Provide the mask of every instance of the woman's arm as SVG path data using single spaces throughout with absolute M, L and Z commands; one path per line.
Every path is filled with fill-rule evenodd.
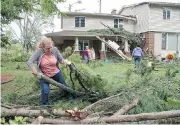
M 63 63 L 64 58 L 60 52 L 57 48 L 58 47 L 54 47 L 55 50 L 57 55 L 57 60 L 61 63 Z
M 37 74 L 37 70 L 35 66 L 34 67 L 34 63 L 38 61 L 38 59 L 40 56 L 40 49 L 39 49 L 35 51 L 29 59 L 28 58 L 27 64 L 31 69 L 34 74 Z

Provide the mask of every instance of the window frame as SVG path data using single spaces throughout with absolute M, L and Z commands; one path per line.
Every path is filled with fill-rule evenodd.
M 86 21 L 86 17 L 84 16 L 76 16 L 74 17 L 75 25 L 76 28 L 81 27 L 85 27 L 86 22 L 85 24 Z M 82 20 L 81 22 L 80 18 L 84 17 L 84 26 L 82 26 Z M 77 27 L 76 25 L 76 18 L 79 18 L 78 25 Z
M 163 19 L 166 20 L 170 20 L 171 18 L 171 9 L 166 7 L 163 7 Z M 169 11 L 169 15 L 168 17 L 168 13 Z
M 83 44 L 87 43 L 89 47 L 89 40 L 78 40 L 78 42 L 79 44 L 78 44 L 79 50 L 80 51 L 84 51 L 85 49 L 85 45 Z M 82 42 L 82 46 L 83 49 L 80 49 L 81 47 L 79 47 L 80 45 L 80 42 Z M 86 46 L 87 46 L 87 45 L 86 44 Z
M 124 20 L 121 18 L 114 18 L 114 28 L 119 28 L 123 28 L 124 22 L 123 24 Z M 118 20 L 117 25 L 116 23 L 117 27 L 115 27 L 115 26 L 115 20 Z M 121 20 L 123 21 L 120 21 Z M 120 22 L 121 22 L 121 23 L 120 24 Z M 121 24 L 121 27 L 120 26 Z

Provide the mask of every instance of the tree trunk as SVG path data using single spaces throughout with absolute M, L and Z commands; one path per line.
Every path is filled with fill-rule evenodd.
M 111 123 L 128 122 L 134 122 L 146 120 L 153 120 L 171 118 L 180 117 L 180 110 L 174 110 L 170 111 L 157 112 L 149 113 L 145 113 L 130 115 L 120 115 L 112 117 L 101 117 L 87 118 L 83 120 L 75 121 L 71 120 L 55 119 L 51 119 L 43 118 L 42 122 L 40 123 L 51 124 L 80 124 L 97 123 Z M 62 116 L 70 116 L 70 115 L 65 113 L 65 111 L 62 111 L 54 110 L 50 112 L 49 112 L 45 110 L 41 111 L 39 110 L 35 110 L 17 109 L 9 109 L 2 107 L 1 108 L 1 116 L 13 115 L 14 116 L 25 116 L 27 117 L 32 116 L 30 117 L 47 116 L 53 115 Z
M 59 83 L 52 79 L 47 77 L 44 75 L 43 75 L 40 77 L 49 83 L 60 88 L 65 91 L 75 95 L 80 96 L 89 94 L 90 93 L 80 92 L 76 91 L 72 89 L 69 87 L 64 86 L 63 84 Z
M 90 124 L 95 123 L 93 124 L 98 123 L 112 123 L 129 122 L 134 122 L 146 120 L 153 120 L 162 119 L 171 118 L 180 117 L 180 110 L 174 110 L 170 111 L 157 112 L 149 113 L 145 113 L 133 115 L 122 115 L 115 117 L 105 117 L 99 118 L 101 117 L 89 118 L 85 119 L 81 121 L 65 120 L 57 119 L 53 119 L 45 118 L 40 122 L 43 124 Z
M 12 109 L 8 109 L 3 107 L 1 107 L 1 116 L 11 115 L 14 116 L 25 116 L 27 117 L 32 116 L 36 117 L 41 115 L 44 116 L 49 116 L 53 115 L 62 116 L 67 116 L 69 115 L 64 112 L 66 111 L 55 110 L 55 109 L 51 111 L 43 110 L 30 110 L 21 108 L 17 109 L 13 108 Z

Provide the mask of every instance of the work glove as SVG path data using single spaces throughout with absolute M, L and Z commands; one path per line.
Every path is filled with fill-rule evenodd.
M 66 58 L 65 60 L 64 58 L 63 63 L 65 66 L 66 68 L 66 66 L 71 64 L 71 61 L 68 61 Z

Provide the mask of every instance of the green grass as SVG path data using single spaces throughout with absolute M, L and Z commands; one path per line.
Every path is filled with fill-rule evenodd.
M 143 90 L 154 85 L 157 87 L 162 88 L 162 91 L 167 91 L 168 85 L 165 81 L 165 75 L 168 68 L 172 71 L 176 70 L 180 71 L 180 67 L 180 66 L 176 66 L 172 64 L 165 64 L 157 65 L 157 69 L 160 71 L 152 71 L 152 73 L 146 76 L 142 76 L 133 72 L 134 68 L 133 62 L 129 62 L 127 63 L 122 61 L 118 63 L 111 63 L 97 62 L 103 64 L 99 66 L 98 65 L 93 67 L 90 63 L 86 68 L 90 70 L 94 74 L 99 75 L 108 82 L 104 85 L 105 89 L 109 95 L 116 94 L 123 89 L 128 89 L 126 90 L 132 92 L 138 90 Z M 8 83 L 1 85 L 1 92 L 2 100 L 1 98 L 2 103 L 12 104 L 35 105 L 39 105 L 40 99 L 40 90 L 39 83 L 36 78 L 32 75 L 31 71 L 27 66 L 25 62 L 1 62 L 1 73 L 12 74 L 16 75 L 16 78 L 12 81 Z M 62 97 L 62 92 L 56 87 L 52 87 L 50 98 L 50 103 L 56 107 L 67 108 L 71 108 L 75 107 L 82 108 L 90 104 L 91 103 L 84 100 L 78 99 L 74 100 L 70 106 L 66 97 Z M 136 112 L 141 112 L 145 111 L 148 112 L 162 110 L 165 108 L 159 106 L 163 104 L 163 100 L 158 97 L 159 96 L 153 97 L 151 92 L 147 94 L 143 95 L 146 100 L 141 100 L 143 108 L 142 107 L 138 107 L 131 111 L 132 113 Z M 172 90 L 176 87 L 180 87 L 180 72 L 171 80 L 174 88 Z M 175 94 L 175 91 L 171 92 L 167 92 L 174 98 L 180 99 L 179 93 Z M 125 100 L 124 101 L 131 98 L 131 94 L 126 94 L 121 98 Z M 147 103 L 147 102 L 151 100 L 151 103 Z M 155 106 L 154 103 L 159 103 Z M 156 101 L 157 99 L 161 100 Z M 66 78 L 68 77 L 70 76 L 66 76 Z M 164 86 L 167 88 L 163 88 Z M 131 87 L 136 86 L 133 88 Z M 125 102 L 121 103 L 124 104 Z

